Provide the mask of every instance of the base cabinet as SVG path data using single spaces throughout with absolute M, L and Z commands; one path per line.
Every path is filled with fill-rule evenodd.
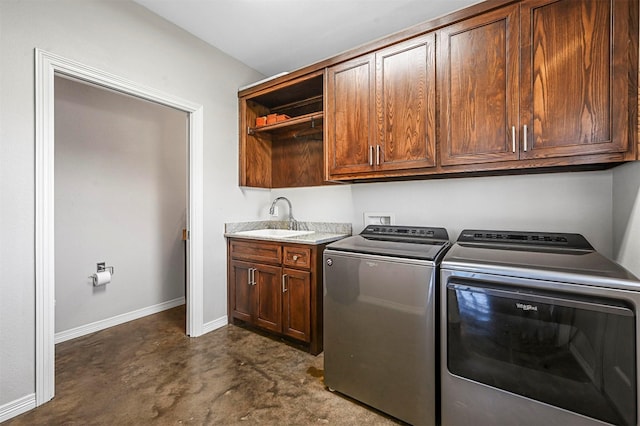
M 315 354 L 322 352 L 322 272 L 321 261 L 324 245 L 313 246 L 292 244 L 281 244 L 258 240 L 248 240 L 229 238 L 228 243 L 228 309 L 230 320 L 233 324 L 243 323 L 279 335 L 294 339 L 307 347 L 310 353 Z
M 268 265 L 260 265 L 258 264 L 253 266 L 253 292 L 255 311 L 255 324 L 264 329 L 276 332 L 280 332 L 282 327 L 282 306 L 279 283 L 280 279 L 280 268 Z
M 301 271 L 288 268 L 284 268 L 282 278 L 283 282 L 282 293 L 282 333 L 293 338 L 307 342 L 310 341 L 310 314 L 309 309 L 311 301 L 310 293 L 311 285 L 311 273 L 307 271 Z
M 249 322 L 252 322 L 255 303 L 254 302 L 254 293 L 252 285 L 252 281 L 253 265 L 249 263 L 236 261 L 229 261 L 229 289 L 228 296 L 229 314 L 238 319 Z

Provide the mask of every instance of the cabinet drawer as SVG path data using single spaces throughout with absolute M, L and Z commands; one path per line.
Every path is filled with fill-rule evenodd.
M 278 244 L 268 243 L 256 241 L 249 241 L 231 240 L 230 247 L 231 257 L 234 259 L 238 259 L 280 264 L 282 257 L 282 246 Z
M 287 266 L 295 267 L 300 268 L 311 268 L 311 249 L 302 247 L 290 246 L 284 246 L 284 255 L 283 264 Z

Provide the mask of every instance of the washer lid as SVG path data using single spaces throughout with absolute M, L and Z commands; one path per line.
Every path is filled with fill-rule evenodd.
M 489 241 L 483 236 L 482 241 L 468 242 L 468 237 L 462 238 L 463 234 L 479 233 L 476 231 L 462 231 L 461 237 L 447 253 L 442 262 L 442 268 L 460 270 L 491 273 L 516 277 L 580 283 L 584 284 L 610 286 L 612 280 L 626 280 L 637 281 L 636 277 L 624 268 L 595 251 L 583 237 L 577 234 L 554 234 L 568 236 L 550 244 L 545 244 L 538 240 L 530 240 L 529 235 L 545 235 L 541 233 L 519 233 L 528 235 L 527 240 L 518 241 L 519 236 L 512 244 L 501 239 L 497 241 Z M 479 231 L 485 234 L 492 231 Z M 522 241 L 532 241 L 530 244 Z
M 447 232 L 444 228 L 437 228 L 379 225 L 370 225 L 359 235 L 348 237 L 330 244 L 326 247 L 332 250 L 339 251 L 370 254 L 415 259 L 435 261 L 450 245 Z

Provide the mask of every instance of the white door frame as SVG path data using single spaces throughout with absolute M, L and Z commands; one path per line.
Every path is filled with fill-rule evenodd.
M 56 74 L 66 76 L 171 107 L 188 113 L 189 126 L 188 143 L 188 209 L 187 226 L 190 236 L 188 240 L 187 291 L 186 297 L 187 307 L 186 334 L 195 337 L 203 334 L 203 114 L 203 106 L 172 96 L 105 72 L 39 49 L 35 49 L 35 131 L 35 320 L 36 406 L 40 405 L 53 398 L 55 391 L 54 373 L 55 345 L 55 267 L 54 218 L 54 78 Z

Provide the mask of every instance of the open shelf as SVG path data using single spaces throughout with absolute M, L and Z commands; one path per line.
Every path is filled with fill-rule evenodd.
M 250 135 L 263 132 L 288 131 L 299 131 L 317 128 L 322 131 L 324 113 L 320 111 L 290 118 L 286 120 L 275 123 L 262 126 L 248 128 L 248 134 Z
M 241 130 L 240 139 L 240 186 L 270 188 L 316 186 L 328 184 L 324 180 L 324 153 L 323 149 L 324 105 L 323 93 L 324 87 L 324 71 L 319 71 L 240 97 Z M 285 115 L 291 118 L 256 127 L 257 118 L 271 114 Z

